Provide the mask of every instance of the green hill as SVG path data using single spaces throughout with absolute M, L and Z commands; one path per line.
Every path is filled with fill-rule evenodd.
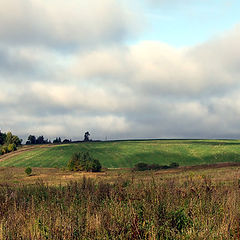
M 156 163 L 163 165 L 167 165 L 173 162 L 178 162 L 182 166 L 204 164 L 210 164 L 220 162 L 240 162 L 240 140 L 148 140 L 146 141 L 129 141 L 99 142 L 77 143 L 58 145 L 52 145 L 52 147 L 41 148 L 37 148 L 14 155 L 0 162 L 0 166 L 37 167 L 65 167 L 72 154 L 75 152 L 83 150 L 88 150 L 95 158 L 99 159 L 102 165 L 109 168 L 116 168 L 133 167 L 137 162 Z

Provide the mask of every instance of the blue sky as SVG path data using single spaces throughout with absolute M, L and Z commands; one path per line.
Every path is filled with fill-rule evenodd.
M 240 23 L 240 2 L 236 0 L 93 0 L 85 1 L 81 0 L 9 0 L 0 2 L 0 86 L 4 86 L 0 94 L 0 129 L 4 132 L 11 131 L 24 139 L 31 134 L 52 139 L 57 137 L 76 139 L 81 139 L 86 131 L 90 131 L 92 139 L 163 138 L 240 138 Z
M 181 47 L 199 44 L 204 42 L 211 38 L 213 38 L 232 28 L 235 24 L 239 22 L 240 18 L 239 12 L 240 8 L 240 1 L 234 0 L 208 0 L 170 1 L 155 1 L 155 3 L 143 0 L 133 2 L 131 6 L 132 12 L 140 8 L 146 23 L 146 28 L 140 36 L 138 40 L 156 40 L 164 42 L 177 47 Z

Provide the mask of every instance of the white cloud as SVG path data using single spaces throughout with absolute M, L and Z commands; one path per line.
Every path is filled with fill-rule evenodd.
M 126 36 L 134 35 L 138 24 L 136 24 L 124 5 L 113 0 L 88 0 L 87 2 L 79 0 L 53 0 L 49 1 L 35 0 L 26 0 L 20 1 L 16 0 L 0 1 L 0 34 L 1 42 L 18 45 L 37 45 L 50 46 L 54 48 L 69 48 L 78 47 L 83 49 L 87 47 L 91 47 L 97 45 L 104 45 L 125 40 Z
M 239 26 L 219 37 L 197 46 L 186 48 L 176 48 L 157 41 L 144 41 L 129 45 L 118 44 L 131 30 L 128 26 L 129 16 L 125 8 L 112 0 L 99 1 L 91 0 L 91 4 L 80 1 L 60 1 L 52 0 L 48 3 L 41 1 L 25 0 L 21 2 L 10 0 L 6 4 L 4 13 L 0 4 L 0 80 L 1 87 L 0 102 L 0 127 L 4 131 L 11 130 L 15 133 L 24 136 L 28 134 L 44 135 L 52 138 L 57 136 L 79 138 L 88 130 L 92 133 L 92 138 L 107 138 L 166 137 L 236 137 L 240 135 L 240 114 L 239 110 L 240 76 L 239 72 L 240 54 L 239 50 L 240 32 Z M 66 55 L 64 51 L 55 51 L 55 46 L 61 50 L 65 44 L 75 44 L 81 48 Z M 79 14 L 79 11 L 89 5 L 93 6 L 87 9 Z
M 239 87 L 239 70 L 240 56 L 237 43 L 240 39 L 240 32 L 238 27 L 233 32 L 229 33 L 227 37 L 216 39 L 201 45 L 190 48 L 178 49 L 159 42 L 147 41 L 138 43 L 127 48 L 110 48 L 89 52 L 83 55 L 81 53 L 73 66 L 72 71 L 78 79 L 88 79 L 89 82 L 96 82 L 113 86 L 117 83 L 122 86 L 126 86 L 137 91 L 141 91 L 145 94 L 151 94 L 169 95 L 187 97 L 200 97 L 200 95 L 223 94 L 231 89 L 235 83 Z

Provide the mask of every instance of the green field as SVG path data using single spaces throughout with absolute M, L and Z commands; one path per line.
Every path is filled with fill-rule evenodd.
M 60 145 L 53 145 L 52 147 L 42 148 L 37 148 L 30 151 L 23 152 L 0 162 L 0 166 L 11 166 L 24 167 L 28 166 L 33 167 L 65 167 L 72 154 L 72 153 L 83 150 L 89 150 L 92 155 L 99 160 L 104 167 L 113 168 L 118 168 L 133 167 L 137 162 L 156 163 L 163 165 L 167 165 L 173 162 L 178 162 L 182 166 L 205 164 L 210 164 L 220 162 L 240 162 L 240 140 L 150 140 L 146 141 L 130 141 L 100 142 L 78 143 Z

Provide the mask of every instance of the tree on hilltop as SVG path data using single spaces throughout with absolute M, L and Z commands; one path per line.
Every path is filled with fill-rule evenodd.
M 1 132 L 1 129 L 0 131 L 0 145 L 3 145 L 5 143 L 6 139 L 6 134 Z
M 58 139 L 57 136 L 55 140 L 53 140 L 53 143 L 61 143 L 62 142 L 60 136 Z
M 90 133 L 87 131 L 86 133 L 85 131 L 84 138 L 84 142 L 88 142 L 89 140 Z
M 27 144 L 36 144 L 36 137 L 33 135 L 29 135 L 28 140 L 26 143 Z

